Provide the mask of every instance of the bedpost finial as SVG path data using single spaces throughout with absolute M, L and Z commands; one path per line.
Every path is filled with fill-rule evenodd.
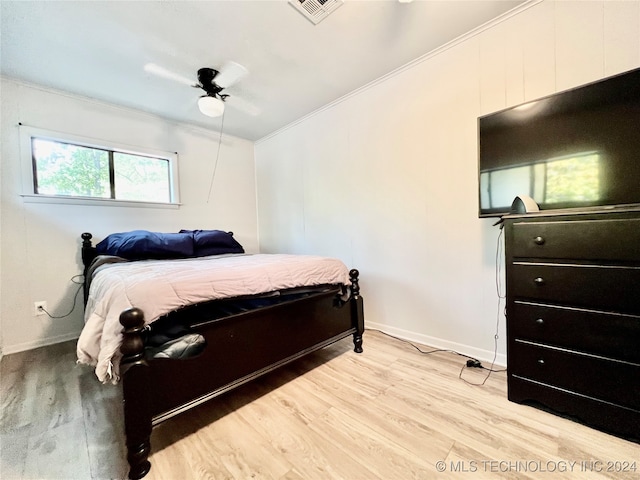
M 91 244 L 92 234 L 88 232 L 85 232 L 81 234 L 83 248 L 86 247 L 91 247 Z
M 349 275 L 351 282 L 351 292 L 354 297 L 358 297 L 360 292 L 359 281 L 359 272 L 357 269 L 354 269 L 350 270 Z
M 92 235 L 92 234 L 88 232 L 81 233 L 83 254 L 85 250 L 89 250 L 92 246 L 92 241 L 91 243 Z
M 92 261 L 96 258 L 97 254 L 96 249 L 92 245 L 92 234 L 88 232 L 81 233 L 82 242 L 81 249 L 81 257 L 84 268 L 83 273 L 86 279 L 87 272 L 90 265 Z M 85 280 L 84 292 L 85 302 L 86 303 L 88 295 L 88 284 Z
M 144 315 L 141 309 L 135 307 L 126 310 L 120 314 L 119 321 L 124 328 L 123 335 L 123 339 L 120 350 L 124 357 L 123 362 L 137 361 L 142 358 L 144 349 L 144 343 L 141 334 L 144 327 Z
M 119 318 L 121 325 L 127 329 L 142 328 L 144 325 L 144 314 L 142 310 L 134 307 L 126 310 L 122 312 Z

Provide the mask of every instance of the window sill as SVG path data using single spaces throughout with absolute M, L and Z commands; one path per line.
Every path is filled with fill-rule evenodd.
M 168 203 L 122 200 L 102 199 L 86 197 L 64 196 L 29 194 L 22 194 L 25 203 L 63 204 L 73 205 L 94 206 L 126 207 L 143 208 L 174 209 L 179 209 L 181 203 Z

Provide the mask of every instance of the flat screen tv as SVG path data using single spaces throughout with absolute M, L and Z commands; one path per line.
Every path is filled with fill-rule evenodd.
M 640 206 L 640 68 L 631 71 L 484 116 L 478 118 L 479 158 L 479 217 L 501 216 L 509 213 L 515 196 L 528 195 L 538 203 L 540 210 L 608 208 Z

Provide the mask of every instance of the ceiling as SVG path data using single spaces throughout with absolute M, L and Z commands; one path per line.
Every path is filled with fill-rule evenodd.
M 150 62 L 195 82 L 197 70 L 202 67 L 220 68 L 226 61 L 235 61 L 247 68 L 250 73 L 223 92 L 230 95 L 224 117 L 224 132 L 251 140 L 257 140 L 472 30 L 522 3 L 508 0 L 417 0 L 412 3 L 401 3 L 395 0 L 348 0 L 316 26 L 284 0 L 243 1 L 18 1 L 0 0 L 1 28 L 0 72 L 3 76 L 149 112 L 167 118 L 216 130 L 220 129 L 222 118 L 208 118 L 198 111 L 197 100 L 203 91 L 147 72 L 143 67 Z

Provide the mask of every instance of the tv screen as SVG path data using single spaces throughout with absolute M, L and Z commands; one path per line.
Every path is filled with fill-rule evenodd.
M 537 202 L 541 210 L 640 205 L 640 68 L 631 71 L 478 118 L 479 146 L 479 217 L 499 216 L 509 213 L 514 197 L 525 194 Z

